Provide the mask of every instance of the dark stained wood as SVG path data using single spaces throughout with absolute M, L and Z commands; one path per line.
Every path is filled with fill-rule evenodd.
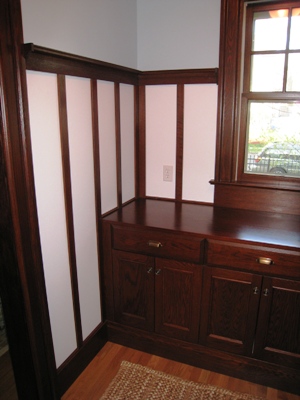
M 156 258 L 155 263 L 155 332 L 166 336 L 196 343 L 198 339 L 199 324 L 201 297 L 202 275 L 202 267 L 198 265 L 174 260 L 168 260 L 160 258 Z
M 177 70 L 150 71 L 139 72 L 139 84 L 142 85 L 174 84 L 207 84 L 218 83 L 218 68 L 213 68 L 209 69 L 199 69 Z
M 75 325 L 77 345 L 78 347 L 82 346 L 82 332 L 80 308 L 79 293 L 78 284 L 77 267 L 75 245 L 74 222 L 73 217 L 72 193 L 71 182 L 70 159 L 69 148 L 69 141 L 68 132 L 67 111 L 66 88 L 65 75 L 57 75 L 58 92 L 59 114 L 61 144 L 64 190 L 64 194 L 66 214 L 66 220 L 70 266 L 70 272 L 72 292 Z
M 251 356 L 260 296 L 262 277 L 253 274 L 237 271 L 232 271 L 227 269 L 204 267 L 202 304 L 201 308 L 200 343 L 207 346 L 237 354 Z
M 94 168 L 94 174 L 95 196 L 96 209 L 97 227 L 99 224 L 99 220 L 102 213 L 101 208 L 102 210 L 101 203 L 101 196 L 100 173 L 100 159 L 99 136 L 99 128 L 98 107 L 98 103 L 97 80 L 91 80 L 91 94 L 92 116 L 93 143 Z M 99 234 L 98 236 L 98 243 L 99 241 Z M 99 232 L 99 229 L 96 230 Z
M 115 83 L 114 86 L 115 111 L 115 132 L 116 154 L 116 168 L 117 178 L 116 176 L 117 184 L 117 202 L 119 208 L 122 204 L 122 170 L 121 161 L 122 163 L 121 156 L 121 138 L 120 115 L 120 85 L 117 83 Z
M 7 351 L 7 352 L 1 355 L 0 358 L 0 400 L 18 400 L 18 396 L 17 394 L 14 376 L 12 365 L 9 353 L 9 351 Z
M 231 184 L 221 184 L 215 183 L 215 189 L 214 204 L 217 206 L 240 209 L 248 209 L 255 210 L 259 212 L 263 211 L 282 214 L 300 215 L 300 191 L 276 190 L 272 190 L 268 188 L 241 185 Z
M 184 85 L 180 83 L 177 87 L 177 116 L 176 149 L 176 184 L 175 199 L 178 201 L 182 200 L 182 192 L 183 170 L 183 154 L 184 122 Z
M 269 362 L 292 367 L 297 367 L 300 371 L 300 345 L 299 341 L 300 323 L 300 281 L 287 280 L 270 277 L 265 277 L 263 281 L 262 290 L 260 312 L 258 320 L 257 333 L 255 342 L 254 353 L 255 356 Z
M 153 331 L 154 327 L 154 258 L 138 254 L 126 252 L 113 251 L 113 268 L 114 290 L 114 298 L 115 318 L 118 322 L 141 329 Z
M 104 264 L 109 340 L 193 365 L 220 372 L 296 393 L 300 393 L 299 370 L 299 307 L 300 217 L 292 215 L 225 208 L 213 206 L 149 199 L 139 199 L 106 216 L 102 221 L 104 242 Z M 154 328 L 147 319 L 147 299 L 153 304 L 153 297 L 155 306 Z M 266 287 L 273 294 L 273 302 L 264 304 Z M 291 315 L 288 319 L 284 314 L 284 309 L 291 309 Z M 151 278 L 149 287 L 145 282 L 155 273 L 155 284 Z M 188 264 L 185 259 L 195 260 L 196 264 Z M 270 259 L 269 265 L 262 263 L 265 258 Z M 205 271 L 202 278 L 202 267 Z M 111 311 L 111 301 L 114 307 Z M 261 322 L 257 325 L 258 317 Z
M 23 45 L 23 53 L 26 60 L 26 68 L 32 70 L 82 77 L 105 80 L 121 83 L 136 84 L 138 83 L 138 71 L 133 69 L 128 68 L 109 63 L 99 61 L 51 49 L 46 48 L 30 43 Z
M 118 226 L 112 226 L 113 236 L 113 245 L 114 249 L 135 252 L 154 256 L 174 259 L 196 263 L 200 263 L 203 259 L 204 251 L 204 242 L 203 238 L 192 235 L 185 235 L 183 237 L 175 232 L 173 233 L 167 233 L 157 229 L 135 227 L 133 228 Z M 158 246 L 152 246 L 153 242 Z
M 119 211 L 113 212 L 104 218 L 104 221 L 121 224 L 131 224 L 137 226 L 152 228 L 160 228 L 168 231 L 186 233 L 192 233 L 200 235 L 204 237 L 238 242 L 242 242 L 246 244 L 257 244 L 281 250 L 293 250 L 299 253 L 300 241 L 300 217 L 292 215 L 246 210 L 233 209 L 206 205 L 182 203 L 161 200 L 145 199 L 140 199 L 127 205 Z
M 108 337 L 109 341 L 172 360 L 197 367 L 256 383 L 299 395 L 300 393 L 299 370 L 264 362 L 253 358 L 237 355 L 204 346 L 182 341 L 154 333 L 125 326 L 111 322 L 108 322 Z
M 1 250 L 0 255 L 0 289 L 12 362 L 18 393 L 20 399 L 57 399 L 55 366 L 45 288 L 39 239 L 33 179 L 32 162 L 29 128 L 25 64 L 21 53 L 22 31 L 21 9 L 19 0 L 5 0 L 0 2 L 0 41 L 1 49 L 0 70 L 1 90 L 0 94 L 1 122 L 0 150 L 1 154 L 0 173 L 0 206 L 1 210 L 0 217 L 1 232 L 0 239 Z
M 101 323 L 84 341 L 82 346 L 75 351 L 57 370 L 57 381 L 58 379 L 57 388 L 60 396 L 62 396 L 68 388 L 92 360 L 95 356 L 105 344 L 107 341 L 107 329 L 105 324 Z

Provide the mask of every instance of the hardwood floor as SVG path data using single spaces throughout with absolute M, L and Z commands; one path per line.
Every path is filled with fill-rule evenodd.
M 299 400 L 300 396 L 287 393 L 245 381 L 193 367 L 139 351 L 128 348 L 114 343 L 108 342 L 63 396 L 61 400 L 98 400 L 118 371 L 121 361 L 124 360 L 143 365 L 176 376 L 189 380 L 206 383 L 236 391 L 248 393 L 266 398 L 268 400 Z

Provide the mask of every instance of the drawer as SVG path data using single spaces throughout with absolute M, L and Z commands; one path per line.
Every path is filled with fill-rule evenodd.
M 225 266 L 259 273 L 289 277 L 300 278 L 300 252 L 296 251 L 291 251 L 273 248 L 234 243 L 227 243 L 213 240 L 209 240 L 207 247 L 207 265 Z
M 198 263 L 202 262 L 203 257 L 204 239 L 194 236 L 189 236 L 185 234 L 178 234 L 168 233 L 155 229 L 126 228 L 118 226 L 113 226 L 112 229 L 113 245 L 114 249 L 139 253 L 155 256 L 187 261 Z

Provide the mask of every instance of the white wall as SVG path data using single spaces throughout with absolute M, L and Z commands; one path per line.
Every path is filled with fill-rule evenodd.
M 21 0 L 24 38 L 25 43 L 31 42 L 37 45 L 96 59 L 129 67 L 136 68 L 137 62 L 137 0 L 25 0 Z
M 218 66 L 220 7 L 220 0 L 80 0 L 21 0 L 24 37 L 24 43 L 31 42 L 38 45 L 75 54 L 142 70 L 201 68 L 213 68 Z
M 137 4 L 138 38 L 138 69 L 145 70 L 177 69 L 196 68 L 211 68 L 218 67 L 219 40 L 220 20 L 220 0 L 138 0 Z

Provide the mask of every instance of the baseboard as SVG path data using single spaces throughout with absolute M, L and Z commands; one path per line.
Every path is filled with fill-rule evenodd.
M 98 353 L 107 341 L 107 328 L 106 324 L 102 324 L 85 340 L 82 347 L 74 352 L 63 364 L 57 371 L 58 389 L 61 397 L 65 392 L 77 378 L 80 374 Z
M 184 342 L 176 339 L 167 338 L 157 334 L 123 326 L 109 321 L 108 326 L 108 340 L 122 345 L 170 359 L 194 366 L 241 379 L 295 394 L 300 394 L 299 370 L 280 366 L 251 358 L 232 354 L 208 348 L 198 344 Z

